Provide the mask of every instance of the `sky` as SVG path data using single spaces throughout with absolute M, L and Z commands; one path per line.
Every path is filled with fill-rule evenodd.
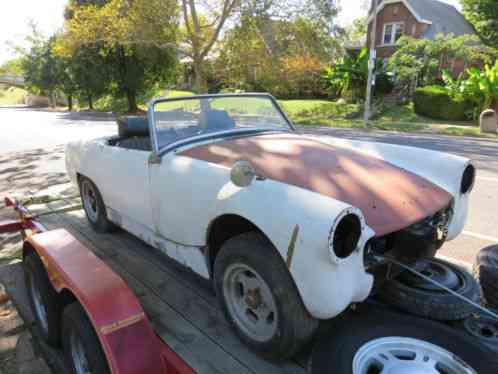
M 10 0 L 7 5 L 4 4 L 0 13 L 0 64 L 14 57 L 12 49 L 8 45 L 9 42 L 19 45 L 25 45 L 25 37 L 29 34 L 30 30 L 29 25 L 30 21 L 34 21 L 40 31 L 49 36 L 63 26 L 63 11 L 67 0 Z M 338 19 L 338 23 L 342 26 L 350 24 L 353 20 L 366 14 L 370 0 L 340 0 L 341 12 Z M 459 0 L 441 0 L 457 6 L 459 6 Z

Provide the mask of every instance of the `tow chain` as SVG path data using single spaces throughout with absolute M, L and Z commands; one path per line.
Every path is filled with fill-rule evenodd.
M 447 292 L 465 302 L 471 305 L 477 309 L 498 321 L 498 314 L 465 297 L 443 285 L 409 266 L 406 265 L 389 256 L 379 255 L 375 254 L 376 259 L 388 261 L 418 276 L 426 281 Z

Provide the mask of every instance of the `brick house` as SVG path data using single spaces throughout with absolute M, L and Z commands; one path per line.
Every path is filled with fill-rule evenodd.
M 378 58 L 388 59 L 394 52 L 396 41 L 403 35 L 408 35 L 416 38 L 433 39 L 439 34 L 452 34 L 456 36 L 467 34 L 477 34 L 473 28 L 455 7 L 437 0 L 378 0 L 376 49 Z M 367 44 L 369 47 L 372 34 L 373 20 L 373 9 L 368 19 L 368 31 Z M 460 66 L 453 66 L 454 73 L 459 71 Z

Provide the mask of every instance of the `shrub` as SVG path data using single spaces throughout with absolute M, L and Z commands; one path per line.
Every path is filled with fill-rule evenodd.
M 452 98 L 447 90 L 441 86 L 426 86 L 416 90 L 414 97 L 414 108 L 416 113 L 431 118 L 445 120 L 464 120 L 469 119 L 473 110 L 473 105 L 470 101 L 462 99 Z

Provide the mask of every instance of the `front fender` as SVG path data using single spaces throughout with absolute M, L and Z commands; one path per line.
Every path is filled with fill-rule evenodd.
M 363 301 L 371 292 L 373 277 L 365 271 L 363 260 L 363 251 L 366 241 L 375 235 L 370 228 L 364 225 L 362 236 L 356 251 L 346 259 L 336 263 L 332 261 L 328 245 L 330 231 L 336 218 L 343 212 L 351 208 L 347 204 L 301 188 L 269 180 L 255 181 L 249 187 L 240 188 L 229 182 L 224 185 L 217 197 L 217 206 L 221 214 L 235 214 L 246 218 L 259 228 L 271 241 L 281 256 L 294 280 L 303 302 L 310 314 L 316 318 L 325 319 L 335 317 L 353 302 Z

